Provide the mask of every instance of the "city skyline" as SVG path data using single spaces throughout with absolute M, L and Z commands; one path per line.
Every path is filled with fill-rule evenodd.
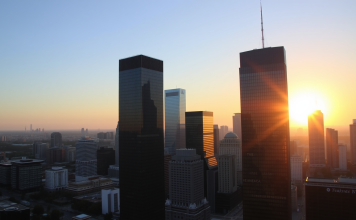
M 222 4 L 209 2 L 203 5 L 192 2 L 186 7 L 187 2 L 160 3 L 158 8 L 146 2 L 137 7 L 134 3 L 102 3 L 98 4 L 88 1 L 85 5 L 81 2 L 71 3 L 73 7 L 69 9 L 65 4 L 55 3 L 47 3 L 39 4 L 27 2 L 20 4 L 9 2 L 0 3 L 1 17 L 4 21 L 3 49 L 1 53 L 0 70 L 2 79 L 5 83 L 0 89 L 0 97 L 5 107 L 0 112 L 0 130 L 22 130 L 30 124 L 49 130 L 74 129 L 83 127 L 91 129 L 114 129 L 118 120 L 117 108 L 118 104 L 117 87 L 118 74 L 117 69 L 119 58 L 140 54 L 146 54 L 166 60 L 165 69 L 164 89 L 185 88 L 189 94 L 186 111 L 206 110 L 214 112 L 214 124 L 232 126 L 231 115 L 240 112 L 238 83 L 238 68 L 239 52 L 261 47 L 260 32 L 259 2 L 229 2 Z M 324 114 L 325 126 L 341 130 L 338 126 L 343 126 L 346 130 L 355 116 L 356 104 L 349 101 L 345 94 L 352 94 L 352 83 L 356 78 L 352 64 L 356 51 L 352 39 L 356 37 L 356 32 L 351 28 L 355 17 L 352 11 L 356 3 L 351 1 L 345 1 L 341 4 L 334 2 L 309 2 L 304 1 L 296 3 L 263 2 L 266 47 L 284 45 L 289 55 L 287 60 L 290 115 L 291 127 L 307 127 L 307 116 L 311 111 L 307 108 L 321 109 Z M 137 43 L 137 38 L 129 39 L 138 33 L 135 29 L 145 31 L 151 22 L 158 25 L 148 33 L 147 39 Z M 146 17 L 146 21 L 142 22 L 136 19 L 126 22 L 128 14 L 136 9 Z M 58 20 L 60 14 L 68 14 L 63 20 Z M 278 31 L 279 26 L 283 26 L 287 29 L 283 32 Z M 79 12 L 80 17 L 77 12 L 83 6 L 85 10 Z M 71 37 L 65 33 L 73 33 L 75 37 Z M 99 28 L 97 34 L 92 27 Z M 210 16 L 216 13 L 222 16 Z M 99 15 L 92 17 L 93 12 Z M 18 61 L 22 65 L 14 65 Z M 123 31 L 128 34 L 123 36 Z

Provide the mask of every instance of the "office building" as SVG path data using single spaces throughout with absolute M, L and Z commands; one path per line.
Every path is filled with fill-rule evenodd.
M 76 148 L 71 146 L 71 145 L 67 146 L 64 146 L 65 154 L 65 160 L 68 162 L 74 162 L 76 159 Z
M 318 168 L 325 167 L 325 159 L 324 138 L 324 126 L 323 113 L 319 110 L 315 110 L 312 114 L 308 116 L 308 122 L 309 144 L 309 158 L 310 167 L 313 168 Z
M 334 129 L 328 128 L 326 128 L 326 147 L 327 163 L 328 167 L 333 168 L 338 168 L 339 166 L 339 160 L 338 141 L 338 131 Z
M 302 195 L 303 188 L 303 170 L 302 157 L 296 154 L 295 154 L 290 157 L 291 169 L 291 183 L 297 187 L 299 195 Z
M 204 168 L 204 163 L 200 155 L 197 155 L 195 149 L 177 149 L 176 154 L 169 163 L 169 199 L 166 200 L 165 207 L 165 220 L 178 220 L 182 219 L 187 220 L 210 220 L 210 207 L 208 202 L 204 196 L 204 174 L 203 176 Z
M 88 129 L 88 127 L 85 131 L 85 136 L 89 136 Z
M 214 131 L 213 129 L 214 133 L 214 155 L 218 155 L 219 153 L 219 143 L 220 139 L 219 138 L 219 128 L 217 124 L 214 125 Z
M 293 140 L 291 141 L 290 142 L 290 154 L 291 156 L 298 153 L 297 150 L 297 141 Z
M 97 174 L 97 157 L 96 155 L 98 147 L 98 139 L 92 139 L 83 137 L 77 141 L 76 144 L 76 178 L 75 176 L 76 181 L 79 181 L 86 180 L 90 177 L 96 176 Z
M 204 196 L 207 197 L 207 171 L 217 166 L 217 162 L 214 153 L 214 144 L 213 121 L 213 112 L 203 111 L 199 111 L 195 112 L 185 112 L 186 120 L 186 147 L 190 149 L 196 149 L 196 153 L 201 156 L 201 159 L 205 161 L 204 166 Z
M 354 167 L 356 167 L 356 119 L 353 119 L 353 124 L 350 124 L 350 141 L 351 157 L 351 162 Z
M 102 209 L 102 214 L 112 213 L 116 212 L 120 212 L 120 190 L 119 188 L 116 188 L 112 189 L 105 189 L 101 190 Z
M 108 175 L 108 170 L 110 166 L 115 164 L 115 150 L 111 148 L 103 147 L 99 147 L 101 148 L 97 150 L 97 174 L 100 175 Z
M 119 60 L 119 117 L 120 121 L 119 134 L 119 143 L 120 147 L 119 151 L 120 183 L 120 218 L 124 220 L 131 219 L 164 219 L 164 145 L 163 122 L 164 118 L 163 105 L 163 61 L 141 55 Z
M 44 161 L 42 160 L 23 159 L 19 160 L 13 161 L 10 163 L 12 164 L 11 169 L 11 187 L 13 190 L 26 191 L 39 190 L 42 184 L 42 169 L 41 165 Z
M 293 185 L 291 185 L 291 197 L 292 211 L 297 211 L 298 207 L 298 194 L 297 190 L 299 189 L 297 186 Z
M 241 110 L 242 148 L 243 188 L 243 220 L 259 219 L 290 220 L 291 216 L 290 171 L 290 152 L 288 98 L 286 55 L 284 47 L 274 47 L 254 50 L 240 53 L 240 92 Z
M 119 181 L 119 122 L 118 122 L 116 130 L 115 139 L 115 163 L 114 165 L 110 165 L 108 171 L 108 176 L 112 178 L 113 181 L 114 179 L 116 183 L 117 182 Z
M 57 162 L 65 162 L 65 149 L 61 147 L 55 147 L 47 149 L 47 153 L 46 162 L 49 164 L 53 164 Z
M 185 131 L 184 127 L 185 122 L 186 102 L 186 93 L 185 89 L 179 89 L 175 89 L 165 90 L 165 147 L 166 151 L 170 154 L 174 155 L 176 149 L 185 148 Z
M 241 113 L 234 113 L 234 116 L 232 116 L 233 120 L 233 133 L 237 134 L 237 135 L 240 140 L 242 139 L 241 124 Z
M 356 179 L 344 178 L 333 179 L 311 178 L 307 178 L 305 185 L 305 212 L 307 220 L 336 220 L 334 219 L 350 220 L 355 219 L 356 213 L 355 205 L 356 203 Z
M 165 198 L 168 198 L 169 196 L 169 161 L 171 160 L 172 156 L 172 155 L 167 152 L 165 152 L 164 157 L 164 175 L 165 181 L 164 179 L 165 183 Z
M 10 185 L 11 183 L 11 162 L 3 162 L 1 163 L 0 164 L 0 184 L 3 185 Z
M 81 135 L 82 137 L 86 136 L 84 128 L 82 128 L 81 131 Z
M 228 126 L 224 125 L 222 126 L 220 126 L 220 128 L 219 132 L 220 132 L 219 136 L 220 140 L 224 138 L 224 137 L 228 132 Z
M 86 179 L 88 180 L 77 181 L 73 182 L 75 181 L 68 182 L 68 187 L 66 187 L 64 191 L 72 193 L 76 195 L 81 195 L 95 192 L 100 191 L 103 189 L 111 189 L 115 186 L 114 185 L 113 181 L 109 178 L 105 178 L 96 176 L 94 177 L 90 177 Z
M 1 136 L 1 141 L 5 142 L 6 140 L 7 142 L 7 136 Z
M 237 182 L 238 185 L 242 185 L 242 157 L 241 146 L 241 142 L 237 135 L 232 132 L 230 132 L 225 135 L 224 139 L 220 141 L 219 155 L 223 155 L 228 154 L 234 155 L 236 159 L 234 165 L 235 163 L 235 170 L 236 174 Z
M 100 139 L 107 139 L 107 133 L 101 132 L 99 133 L 97 133 L 97 138 Z
M 343 144 L 339 144 L 338 146 L 339 156 L 339 164 L 338 168 L 341 170 L 347 170 L 347 146 Z
M 45 160 L 47 159 L 47 155 L 48 145 L 47 143 L 35 142 L 34 143 L 32 147 L 32 154 L 35 158 L 36 159 Z
M 116 127 L 115 142 L 115 165 L 118 166 L 119 166 L 119 122 L 118 120 L 117 129 Z
M 67 169 L 63 169 L 63 167 L 52 167 L 52 169 L 48 170 L 45 171 L 46 182 L 45 183 L 45 188 L 50 191 L 54 191 L 61 190 L 68 186 L 68 171 Z
M 51 148 L 56 147 L 62 147 L 62 134 L 59 132 L 54 132 L 52 133 L 51 134 Z

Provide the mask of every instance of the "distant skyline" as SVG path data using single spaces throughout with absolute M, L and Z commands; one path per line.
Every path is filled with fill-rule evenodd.
M 64 0 L 59 2 L 39 1 L 0 1 L 0 26 L 2 30 L 0 49 L 0 130 L 23 130 L 31 124 L 36 129 L 54 130 L 87 128 L 93 130 L 115 129 L 118 119 L 118 60 L 124 58 L 140 54 L 164 60 L 164 89 L 184 88 L 187 92 L 186 111 L 212 111 L 214 115 L 214 124 L 225 125 L 232 129 L 232 115 L 240 111 L 239 70 L 239 53 L 262 47 L 260 27 L 260 1 L 226 1 L 222 2 L 208 1 L 162 1 L 136 2 L 79 0 L 73 1 Z M 325 128 L 334 128 L 343 133 L 340 127 L 346 129 L 356 117 L 356 103 L 353 97 L 356 78 L 356 68 L 353 61 L 356 56 L 356 31 L 354 27 L 356 22 L 356 1 L 304 1 L 295 2 L 285 1 L 262 1 L 266 47 L 284 46 L 287 54 L 287 70 L 291 127 L 307 127 L 308 115 L 312 110 L 321 109 L 324 114 Z

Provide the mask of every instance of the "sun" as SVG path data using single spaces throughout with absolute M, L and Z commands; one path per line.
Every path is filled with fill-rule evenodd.
M 314 92 L 300 92 L 302 93 L 297 93 L 293 95 L 289 98 L 289 110 L 290 122 L 295 125 L 299 125 L 303 126 L 308 124 L 308 115 L 309 115 L 316 110 L 320 110 L 325 114 L 326 109 L 325 102 L 325 101 L 321 95 Z

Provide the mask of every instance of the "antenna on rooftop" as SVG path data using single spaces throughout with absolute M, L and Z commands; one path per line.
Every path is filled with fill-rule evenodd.
M 262 46 L 264 49 L 264 35 L 263 22 L 262 9 L 262 5 L 260 0 L 261 15 L 261 24 L 262 38 Z

